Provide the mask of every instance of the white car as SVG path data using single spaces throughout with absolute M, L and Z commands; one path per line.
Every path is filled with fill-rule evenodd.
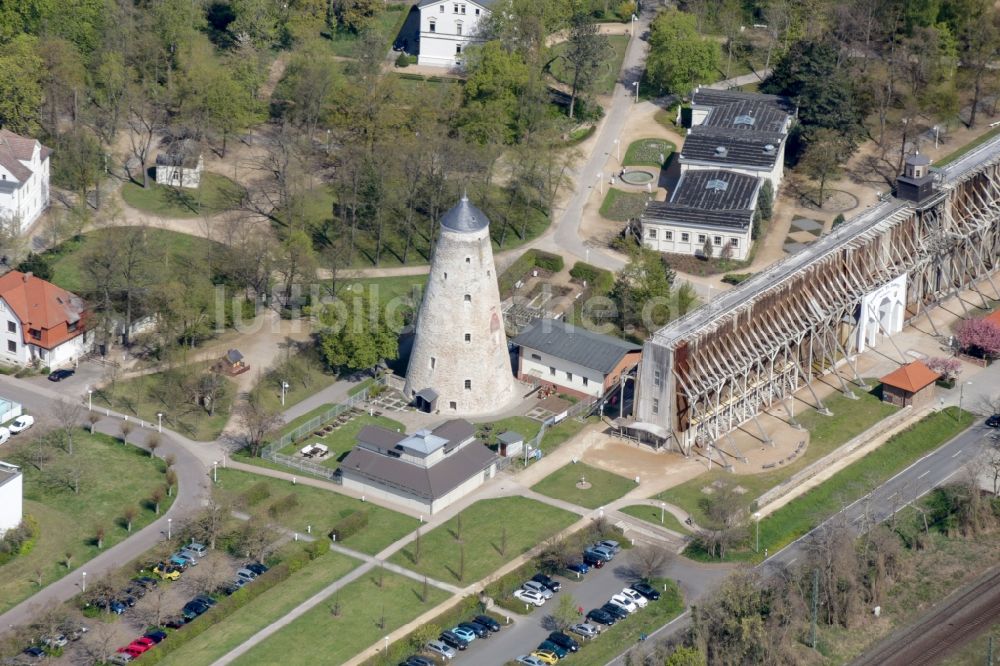
M 544 662 L 543 662 L 537 657 L 533 655 L 523 655 L 516 659 L 517 663 L 522 664 L 526 666 L 545 666 Z
M 640 608 L 644 608 L 648 605 L 648 600 L 638 592 L 630 587 L 627 587 L 622 590 L 621 594 L 629 598 Z
M 446 660 L 452 659 L 456 654 L 455 650 L 441 641 L 437 640 L 434 640 L 427 643 L 425 647 L 427 651 Z
M 531 604 L 538 607 L 542 606 L 545 602 L 545 598 L 537 592 L 530 590 L 522 589 L 516 590 L 513 594 L 514 597 L 528 604 Z
M 30 415 L 23 415 L 18 417 L 8 425 L 8 429 L 11 434 L 16 434 L 25 431 L 33 425 L 35 421 L 34 417 Z
M 553 598 L 553 592 L 538 581 L 526 581 L 522 586 L 523 588 L 537 593 L 542 596 L 546 600 Z
M 610 598 L 609 602 L 626 610 L 630 614 L 638 611 L 638 607 L 634 601 L 629 597 L 622 594 L 616 594 Z
M 0 427 L 0 444 L 2 444 L 9 440 L 11 436 L 11 432 L 8 428 L 4 427 Z

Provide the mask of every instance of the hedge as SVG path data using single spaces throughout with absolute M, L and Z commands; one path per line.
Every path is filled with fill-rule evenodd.
M 299 500 L 297 494 L 291 493 L 274 502 L 268 509 L 268 514 L 273 518 L 277 518 L 287 513 L 298 506 L 299 506 Z
M 559 255 L 554 254 L 534 249 L 529 249 L 510 265 L 499 278 L 498 282 L 501 298 L 506 298 L 512 295 L 514 290 L 514 284 L 536 267 L 556 273 L 564 269 L 564 259 Z
M 241 494 L 240 499 L 245 506 L 252 506 L 257 504 L 266 499 L 270 496 L 270 486 L 265 481 L 260 481 L 251 486 Z
M 562 271 L 564 267 L 564 261 L 562 256 L 538 250 L 535 250 L 535 266 L 555 273 Z
M 330 538 L 336 542 L 342 541 L 352 536 L 362 530 L 368 525 L 369 517 L 367 511 L 355 511 L 344 518 L 334 525 L 329 534 Z
M 587 263 L 577 261 L 570 271 L 570 276 L 579 281 L 586 281 L 588 286 L 596 293 L 604 294 L 610 292 L 614 285 L 614 274 L 608 270 L 602 269 Z
M 722 278 L 722 282 L 733 285 L 737 285 L 745 281 L 751 277 L 753 273 L 727 273 Z

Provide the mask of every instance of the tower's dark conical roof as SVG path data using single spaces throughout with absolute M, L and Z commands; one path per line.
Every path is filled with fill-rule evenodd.
M 465 232 L 473 232 L 481 230 L 489 225 L 489 220 L 481 210 L 470 202 L 466 194 L 463 194 L 461 200 L 443 216 L 440 222 L 441 226 L 452 231 Z

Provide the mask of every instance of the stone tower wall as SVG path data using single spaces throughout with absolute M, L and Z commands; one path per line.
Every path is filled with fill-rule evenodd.
M 503 323 L 497 279 L 488 227 L 472 232 L 457 232 L 442 226 L 433 257 L 431 270 L 416 324 L 416 334 L 406 377 L 405 394 L 410 399 L 421 389 L 433 388 L 438 394 L 437 408 L 442 415 L 469 415 L 496 412 L 512 402 L 516 393 Z

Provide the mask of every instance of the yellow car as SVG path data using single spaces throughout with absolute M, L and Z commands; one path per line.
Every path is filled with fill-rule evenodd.
M 546 650 L 537 650 L 531 653 L 531 654 L 546 664 L 551 665 L 557 664 L 559 660 L 557 655 L 553 652 Z
M 153 570 L 153 573 L 157 575 L 162 579 L 174 581 L 178 580 L 181 575 L 180 571 L 175 567 L 160 562 Z

